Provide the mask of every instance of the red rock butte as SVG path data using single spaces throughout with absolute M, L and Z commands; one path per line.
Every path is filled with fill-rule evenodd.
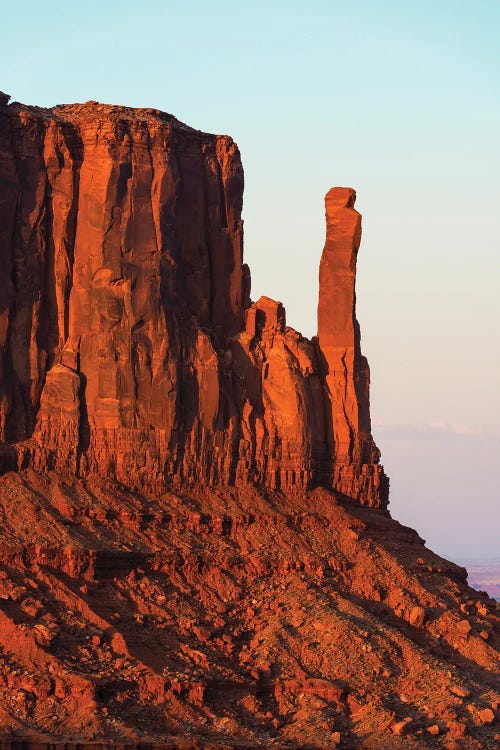
M 13 104 L 3 110 L 1 122 L 0 264 L 0 439 L 4 442 L 5 465 L 70 471 L 79 476 L 104 475 L 137 489 L 158 492 L 170 486 L 255 484 L 289 492 L 325 485 L 372 507 L 386 507 L 388 486 L 370 431 L 367 361 L 361 356 L 359 328 L 355 315 L 355 269 L 361 231 L 353 190 L 334 187 L 326 196 L 327 237 L 321 264 L 317 339 L 310 341 L 287 326 L 282 304 L 263 297 L 253 304 L 250 299 L 250 273 L 243 261 L 243 171 L 237 146 L 229 137 L 201 134 L 162 112 L 88 104 L 43 109 Z
M 395 522 L 387 511 L 388 485 L 370 429 L 368 363 L 361 353 L 355 306 L 356 265 L 362 224 L 352 188 L 334 187 L 326 195 L 326 240 L 321 260 L 317 336 L 310 341 L 287 325 L 284 305 L 267 297 L 250 300 L 250 273 L 243 261 L 243 172 L 238 149 L 232 138 L 202 133 L 157 110 L 109 106 L 92 102 L 45 109 L 19 104 L 0 92 L 0 739 L 3 750 L 82 750 L 167 747 L 187 750 L 271 747 L 294 750 L 366 749 L 401 750 L 497 748 L 499 632 L 496 602 L 468 587 L 466 570 L 428 551 L 418 533 Z

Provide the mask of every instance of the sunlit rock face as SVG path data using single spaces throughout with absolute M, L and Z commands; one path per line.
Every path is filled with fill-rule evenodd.
M 361 240 L 361 216 L 354 208 L 357 193 L 351 188 L 334 187 L 325 195 L 326 221 L 326 240 L 320 264 L 318 314 L 318 341 L 322 356 L 328 394 L 327 405 L 327 423 L 331 429 L 329 436 L 329 453 L 333 456 L 332 478 L 333 486 L 344 494 L 367 499 L 369 504 L 376 504 L 379 498 L 386 498 L 388 493 L 388 480 L 378 462 L 380 454 L 371 436 L 369 393 L 370 372 L 367 360 L 361 353 L 359 324 L 356 318 L 356 302 L 355 287 L 357 255 Z
M 263 748 L 384 748 L 424 750 L 432 747 L 497 748 L 499 620 L 495 601 L 467 586 L 465 570 L 431 553 L 417 533 L 393 520 L 385 510 L 388 488 L 370 432 L 367 361 L 362 357 L 355 308 L 355 271 L 362 226 L 351 188 L 333 188 L 326 196 L 327 237 L 321 262 L 317 336 L 310 341 L 286 325 L 284 305 L 265 296 L 252 303 L 248 270 L 242 261 L 242 169 L 237 147 L 230 138 L 196 132 L 164 113 L 88 103 L 45 110 L 9 102 L 0 92 L 0 726 L 3 750 L 52 750 L 58 742 L 68 748 Z
M 249 270 L 243 263 L 242 195 L 243 173 L 238 148 L 231 138 L 201 133 L 156 110 L 137 110 L 90 103 L 44 109 L 8 103 L 5 96 L 0 102 L 0 432 L 6 464 L 12 464 L 12 450 L 18 465 L 114 478 L 130 487 L 154 491 L 195 482 L 211 485 L 255 484 L 300 492 L 322 483 L 370 506 L 383 507 L 387 500 L 387 485 L 370 432 L 367 364 L 360 351 L 354 289 L 356 256 L 361 232 L 359 215 L 353 208 L 354 190 L 334 187 L 326 196 L 327 238 L 320 269 L 319 338 L 309 341 L 287 326 L 283 305 L 265 297 L 251 304 Z

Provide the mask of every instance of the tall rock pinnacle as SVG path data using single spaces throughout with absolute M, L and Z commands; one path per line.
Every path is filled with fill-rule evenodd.
M 359 326 L 356 316 L 356 302 L 355 287 L 357 255 L 361 240 L 361 216 L 354 208 L 356 193 L 352 188 L 334 187 L 325 195 L 326 223 L 326 240 L 320 264 L 318 314 L 318 340 L 322 356 L 327 388 L 327 416 L 329 449 L 333 458 L 333 486 L 347 494 L 372 493 L 387 495 L 387 480 L 378 464 L 379 452 L 372 439 L 369 404 L 369 368 L 367 360 L 361 355 Z
M 287 325 L 284 304 L 265 296 L 251 302 L 249 269 L 243 262 L 243 172 L 238 149 L 232 138 L 195 131 L 163 112 L 89 103 L 44 109 L 20 104 L 0 93 L 0 730 L 3 750 L 89 747 L 255 748 L 456 748 L 498 748 L 498 621 L 496 604 L 485 593 L 467 588 L 465 570 L 434 555 L 414 531 L 395 522 L 386 511 L 388 486 L 370 430 L 368 364 L 362 355 L 355 309 L 355 272 L 362 227 L 352 188 L 332 188 L 326 196 L 327 237 L 321 263 L 317 337 L 309 340 Z
M 161 492 L 168 486 L 261 485 L 276 490 L 303 492 L 322 483 L 370 507 L 385 507 L 387 497 L 377 451 L 371 438 L 368 405 L 368 365 L 359 353 L 359 332 L 354 313 L 355 258 L 360 236 L 360 216 L 352 207 L 354 191 L 336 188 L 327 195 L 328 233 L 322 262 L 319 313 L 319 347 L 286 325 L 284 305 L 265 296 L 251 304 L 249 270 L 243 263 L 243 172 L 238 148 L 231 138 L 198 132 L 157 110 L 108 106 L 94 102 L 43 109 L 9 102 L 0 99 L 0 344 L 0 470 L 17 466 L 72 472 L 79 476 L 103 475 L 147 492 Z

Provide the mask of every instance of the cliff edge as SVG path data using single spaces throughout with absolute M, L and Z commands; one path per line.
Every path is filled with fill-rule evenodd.
M 228 136 L 213 136 L 189 128 L 165 113 L 91 103 L 42 109 L 0 102 L 0 277 L 0 434 L 6 465 L 73 472 L 79 476 L 104 475 L 141 490 L 159 492 L 170 486 L 255 484 L 290 491 L 326 485 L 373 507 L 385 507 L 388 487 L 370 432 L 367 361 L 360 355 L 359 328 L 355 316 L 355 267 L 361 232 L 353 191 L 334 187 L 326 197 L 327 237 L 320 273 L 319 338 L 310 342 L 288 326 L 282 304 L 264 297 L 251 304 L 249 268 L 243 264 L 243 171 L 237 146 Z
M 395 522 L 387 512 L 388 486 L 370 430 L 368 363 L 361 353 L 354 280 L 362 227 L 353 189 L 334 187 L 326 195 L 326 240 L 321 260 L 317 336 L 310 340 L 286 325 L 284 305 L 267 297 L 251 302 L 249 269 L 243 262 L 243 173 L 238 148 L 231 138 L 202 133 L 157 110 L 107 106 L 93 102 L 44 109 L 19 104 L 0 93 L 0 738 L 3 750 L 51 750 L 59 743 L 69 750 L 169 747 L 185 750 L 248 748 L 413 750 L 498 748 L 499 623 L 496 602 L 467 586 L 466 570 L 433 554 L 416 532 Z

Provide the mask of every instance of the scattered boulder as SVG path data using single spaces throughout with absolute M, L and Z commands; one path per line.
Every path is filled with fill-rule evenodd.
M 409 623 L 415 627 L 420 628 L 422 627 L 425 621 L 426 615 L 426 611 L 424 607 L 416 606 L 411 609 L 409 616 Z

